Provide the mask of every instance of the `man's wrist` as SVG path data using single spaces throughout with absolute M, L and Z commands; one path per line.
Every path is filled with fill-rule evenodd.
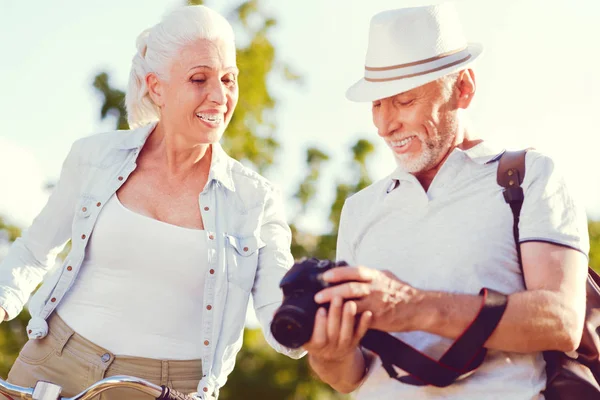
M 404 329 L 410 331 L 423 331 L 427 332 L 431 331 L 432 327 L 439 326 L 439 324 L 443 323 L 443 301 L 441 298 L 444 294 L 440 292 L 418 290 L 420 291 L 414 297 L 412 317 L 408 323 L 409 329 Z
M 345 393 L 349 393 L 356 389 L 361 384 L 364 379 L 366 371 L 366 361 L 362 350 L 358 346 L 353 351 L 343 357 L 334 359 L 326 359 L 314 356 L 309 353 L 309 363 L 318 376 L 336 390 Z
M 311 364 L 315 364 L 319 366 L 327 367 L 331 365 L 338 365 L 352 362 L 354 359 L 354 351 L 353 351 L 341 357 L 331 358 L 327 358 L 321 357 L 312 353 L 308 354 Z

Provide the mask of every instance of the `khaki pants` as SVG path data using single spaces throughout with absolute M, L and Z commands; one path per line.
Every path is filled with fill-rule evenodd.
M 185 393 L 196 392 L 198 383 L 202 376 L 201 360 L 171 361 L 121 356 L 117 356 L 87 340 L 73 331 L 55 312 L 49 319 L 49 334 L 42 340 L 29 340 L 21 351 L 10 372 L 7 379 L 9 383 L 32 388 L 38 380 L 48 381 L 63 386 L 62 396 L 72 397 L 103 378 L 119 375 L 128 375 L 144 379 L 158 385 L 165 385 Z M 112 389 L 99 395 L 99 400 L 148 400 L 154 398 L 133 389 Z

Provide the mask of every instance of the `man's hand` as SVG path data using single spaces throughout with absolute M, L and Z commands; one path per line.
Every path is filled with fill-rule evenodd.
M 334 297 L 331 302 L 328 312 L 323 306 L 317 311 L 313 333 L 310 341 L 303 346 L 313 358 L 328 362 L 334 362 L 343 361 L 353 354 L 360 341 L 368 329 L 372 314 L 368 311 L 362 314 L 356 325 L 357 313 L 357 307 L 356 303 L 352 301 L 348 301 L 344 304 L 341 297 Z
M 320 291 L 315 297 L 315 301 L 321 304 L 329 302 L 338 297 L 348 300 L 352 299 L 357 307 L 356 313 L 372 312 L 373 317 L 369 327 L 388 332 L 395 332 L 417 330 L 422 327 L 415 320 L 424 318 L 418 309 L 418 304 L 423 296 L 422 292 L 403 282 L 390 272 L 377 270 L 360 266 L 358 267 L 344 267 L 334 268 L 324 274 L 323 279 L 328 282 L 335 283 L 349 281 Z
M 344 304 L 341 297 L 333 297 L 328 311 L 323 307 L 319 308 L 315 317 L 315 323 L 311 340 L 302 347 L 308 351 L 310 365 L 320 378 L 337 390 L 343 393 L 348 393 L 354 390 L 360 383 L 364 377 L 366 362 L 358 345 L 368 328 L 373 314 L 368 310 L 358 317 L 356 302 L 348 301 Z

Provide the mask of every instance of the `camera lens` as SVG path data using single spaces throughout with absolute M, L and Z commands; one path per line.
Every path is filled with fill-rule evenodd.
M 283 345 L 289 348 L 298 348 L 311 339 L 312 331 L 309 326 L 313 324 L 305 318 L 305 315 L 297 310 L 291 310 L 281 310 L 274 319 L 271 326 L 271 330 L 276 340 Z
M 313 299 L 313 295 L 308 292 L 300 296 L 293 296 L 285 300 L 283 304 L 276 313 L 271 324 L 271 331 L 275 339 L 283 345 L 289 348 L 298 348 L 310 340 L 314 326 L 314 322 L 317 306 Z

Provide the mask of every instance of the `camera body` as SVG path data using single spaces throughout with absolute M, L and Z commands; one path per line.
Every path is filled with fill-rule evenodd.
M 333 268 L 347 265 L 344 261 L 336 262 L 328 260 L 321 260 L 314 258 L 308 258 L 296 263 L 281 280 L 280 287 L 283 291 L 284 299 L 282 304 L 275 313 L 271 326 L 271 331 L 275 339 L 281 344 L 289 348 L 298 348 L 310 340 L 313 330 L 316 313 L 319 307 L 329 305 L 319 305 L 314 300 L 315 294 L 325 288 L 343 283 L 326 283 L 322 278 L 323 273 Z

